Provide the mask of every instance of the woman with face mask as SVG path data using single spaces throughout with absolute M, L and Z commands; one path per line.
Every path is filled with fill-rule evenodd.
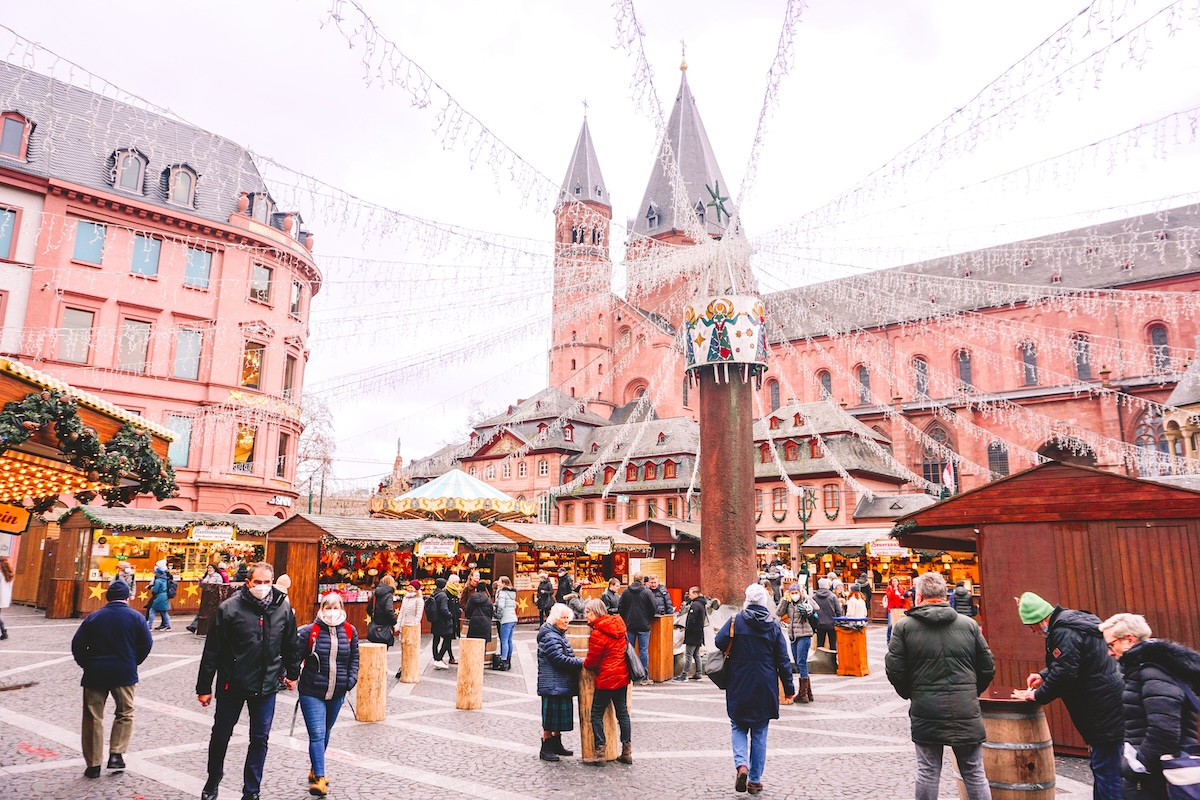
M 782 621 L 785 617 L 784 632 L 789 644 L 794 663 L 792 672 L 799 674 L 799 684 L 797 688 L 796 700 L 801 703 L 807 703 L 813 699 L 807 663 L 813 634 L 812 618 L 815 612 L 815 606 L 798 584 L 792 584 L 785 593 L 776 615 Z
M 298 629 L 299 649 L 304 655 L 298 688 L 300 705 L 309 737 L 309 755 L 311 767 L 308 777 L 310 795 L 323 797 L 329 792 L 325 766 L 325 753 L 329 743 L 331 730 L 337 718 L 346 695 L 356 685 L 359 667 L 359 641 L 355 627 L 347 622 L 340 595 L 332 592 L 323 597 L 316 622 Z

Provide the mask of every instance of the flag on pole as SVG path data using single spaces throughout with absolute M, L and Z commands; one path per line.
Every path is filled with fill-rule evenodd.
M 942 473 L 942 483 L 948 492 L 952 494 L 955 492 L 953 462 L 947 462 Z

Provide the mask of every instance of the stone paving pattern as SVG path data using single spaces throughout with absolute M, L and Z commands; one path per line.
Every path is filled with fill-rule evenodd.
M 454 670 L 437 671 L 430 666 L 428 636 L 423 643 L 423 682 L 410 688 L 389 678 L 388 718 L 382 723 L 357 723 L 348 704 L 334 729 L 327 773 L 335 800 L 378 798 L 636 798 L 670 796 L 694 798 L 736 797 L 724 696 L 708 680 L 634 688 L 632 715 L 635 764 L 588 768 L 576 757 L 554 764 L 539 761 L 540 702 L 534 693 L 536 627 L 522 625 L 516 635 L 517 656 L 510 672 L 485 671 L 483 710 L 459 711 L 454 708 Z M 69 656 L 69 643 L 78 621 L 49 621 L 33 610 L 16 607 L 4 611 L 12 635 L 0 647 L 0 771 L 10 796 L 25 799 L 173 800 L 198 797 L 205 776 L 206 746 L 213 712 L 195 701 L 194 683 L 203 641 L 180 630 L 155 634 L 155 648 L 141 670 L 134 733 L 124 774 L 85 780 L 79 746 L 81 710 L 80 670 Z M 896 696 L 883 674 L 884 629 L 876 626 L 869 631 L 870 676 L 861 678 L 813 676 L 814 704 L 782 707 L 780 720 L 771 723 L 764 798 L 911 798 L 914 767 L 906 702 Z M 262 790 L 263 800 L 306 797 L 307 739 L 302 716 L 291 731 L 296 694 L 279 695 Z M 1084 759 L 1058 759 L 1059 798 L 1090 797 L 1090 777 Z M 247 729 L 241 725 L 232 742 L 220 800 L 238 800 Z M 942 797 L 957 797 L 948 765 L 942 780 Z M 399 667 L 399 647 L 389 652 L 390 675 Z M 578 751 L 578 726 L 563 739 Z

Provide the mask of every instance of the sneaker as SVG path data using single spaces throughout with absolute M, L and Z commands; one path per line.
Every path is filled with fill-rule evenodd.
M 107 769 L 117 772 L 125 770 L 126 765 L 123 759 L 123 755 L 118 753 L 111 753 L 107 763 Z
M 432 662 L 433 668 L 443 670 L 450 668 L 447 664 L 440 660 L 436 660 Z
M 690 681 L 698 681 L 702 680 L 703 676 L 702 676 L 698 673 L 691 675 Z
M 645 679 L 638 684 L 641 686 L 650 686 L 653 684 L 652 683 L 649 679 Z
M 687 676 L 682 674 L 672 679 L 675 682 L 682 682 L 687 680 Z

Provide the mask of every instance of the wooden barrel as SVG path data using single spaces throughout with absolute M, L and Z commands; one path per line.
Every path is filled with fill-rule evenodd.
M 574 650 L 576 657 L 583 658 L 586 653 L 591 630 L 586 622 L 571 622 L 569 624 L 567 637 Z
M 1036 703 L 1013 699 L 1004 690 L 994 689 L 979 698 L 987 737 L 983 747 L 983 761 L 993 800 L 1052 800 L 1055 796 L 1055 771 L 1052 739 L 1042 707 Z M 960 776 L 956 773 L 960 798 L 966 798 L 965 789 Z
M 492 634 L 490 639 L 486 641 L 485 652 L 485 659 L 489 658 L 494 654 L 498 654 L 498 625 L 493 620 L 492 627 Z M 460 624 L 460 638 L 464 639 L 468 638 L 468 632 L 469 624 L 468 620 L 464 618 Z

